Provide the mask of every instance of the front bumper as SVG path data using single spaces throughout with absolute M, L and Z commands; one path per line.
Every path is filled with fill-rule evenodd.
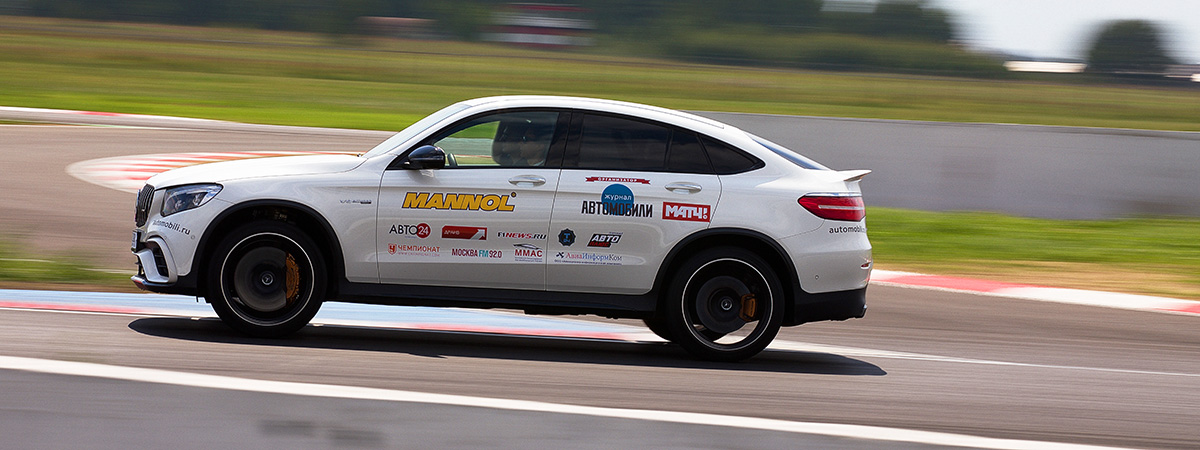
M 197 284 L 195 274 L 179 275 L 176 269 L 175 260 L 172 253 L 164 240 L 157 236 L 153 236 L 142 242 L 135 242 L 134 254 L 137 258 L 138 273 L 130 279 L 139 289 L 160 293 L 191 295 L 198 295 Z
M 131 277 L 131 280 L 139 289 L 151 292 L 167 294 L 173 294 L 195 296 L 199 295 L 196 285 L 196 280 L 192 276 L 182 277 L 173 284 L 157 283 L 147 280 L 143 274 L 139 274 Z

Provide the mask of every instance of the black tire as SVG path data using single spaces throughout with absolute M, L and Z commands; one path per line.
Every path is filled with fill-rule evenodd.
M 326 269 L 323 256 L 318 247 L 303 231 L 291 224 L 275 221 L 258 221 L 239 227 L 224 238 L 212 256 L 208 267 L 207 288 L 208 299 L 217 315 L 229 326 L 242 333 L 256 337 L 282 337 L 295 332 L 309 323 L 320 307 L 326 293 Z
M 703 359 L 715 361 L 738 361 L 757 355 L 774 339 L 780 328 L 784 311 L 784 298 L 783 289 L 778 277 L 765 260 L 753 252 L 735 247 L 718 247 L 702 251 L 688 259 L 673 276 L 666 298 L 666 322 L 673 341 L 689 352 Z
M 656 335 L 661 338 L 668 341 L 673 341 L 673 337 L 664 319 L 657 317 L 651 318 L 643 319 L 644 324 Z

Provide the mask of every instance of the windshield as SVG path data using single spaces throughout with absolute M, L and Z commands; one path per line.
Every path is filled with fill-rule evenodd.
M 469 105 L 462 103 L 456 103 L 440 110 L 422 119 L 399 132 L 378 145 L 362 156 L 367 157 L 373 157 L 386 153 L 394 148 L 418 135 L 432 126 L 457 113 L 470 107 Z
M 785 147 L 755 135 L 747 133 L 752 139 L 761 145 L 799 166 L 807 169 L 822 170 L 832 170 L 824 166 Z

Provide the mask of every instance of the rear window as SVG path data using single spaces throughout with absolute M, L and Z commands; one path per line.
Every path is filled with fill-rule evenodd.
M 750 137 L 756 142 L 782 157 L 803 168 L 817 170 L 831 170 L 822 165 L 787 148 L 760 137 L 750 134 Z
M 736 174 L 756 169 L 762 167 L 762 162 L 752 156 L 743 153 L 719 141 L 706 137 L 702 137 L 701 139 L 714 171 L 720 175 Z

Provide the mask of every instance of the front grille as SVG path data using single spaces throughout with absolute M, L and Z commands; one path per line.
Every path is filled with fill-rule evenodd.
M 144 226 L 148 218 L 153 197 L 154 189 L 151 185 L 147 184 L 139 191 L 136 205 L 135 216 L 135 224 L 139 227 Z

